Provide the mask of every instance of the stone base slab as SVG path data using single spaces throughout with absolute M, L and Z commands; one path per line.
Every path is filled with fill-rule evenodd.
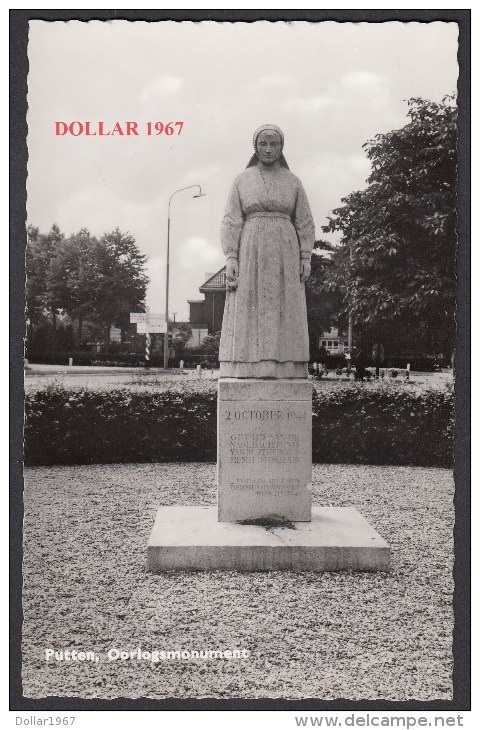
M 260 526 L 217 521 L 217 507 L 183 506 L 159 507 L 147 549 L 147 570 L 154 572 L 170 570 L 229 571 L 258 571 L 279 570 L 302 571 L 390 571 L 390 547 L 355 508 L 313 507 L 312 521 L 294 523 L 295 529 L 284 527 L 265 528 Z

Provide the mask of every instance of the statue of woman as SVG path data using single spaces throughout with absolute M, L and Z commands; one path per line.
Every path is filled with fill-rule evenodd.
M 307 198 L 300 180 L 290 172 L 283 154 L 284 135 L 275 125 L 265 125 L 256 130 L 253 140 L 255 152 L 246 169 L 234 181 L 221 227 L 221 244 L 226 257 L 227 292 L 219 351 L 220 377 L 251 378 L 306 378 L 309 356 L 309 345 L 304 283 L 310 274 L 310 263 L 315 234 L 313 221 Z

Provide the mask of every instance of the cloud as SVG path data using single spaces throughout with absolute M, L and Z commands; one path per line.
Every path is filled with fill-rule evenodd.
M 347 91 L 367 91 L 374 92 L 384 90 L 386 86 L 386 78 L 382 75 L 367 71 L 358 71 L 349 72 L 341 77 L 341 84 Z
M 145 87 L 140 94 L 140 100 L 144 103 L 153 101 L 159 97 L 172 96 L 176 94 L 181 88 L 184 82 L 180 78 L 172 76 L 164 76 L 155 80 Z
M 364 175 L 365 179 L 368 177 L 371 171 L 371 167 L 369 159 L 364 155 L 351 155 L 348 159 L 347 163 L 350 168 L 354 174 Z
M 319 95 L 299 102 L 298 107 L 301 112 L 313 112 L 321 110 L 338 104 L 338 100 L 332 96 L 328 95 Z
M 190 183 L 196 184 L 197 180 L 202 180 L 211 179 L 217 177 L 221 171 L 221 166 L 217 164 L 200 167 L 196 167 L 189 170 L 185 175 L 185 182 Z
M 280 102 L 280 110 L 282 114 L 293 114 L 297 115 L 308 114 L 313 114 L 324 109 L 328 109 L 339 104 L 339 99 L 329 94 L 317 94 L 316 96 L 312 96 L 305 98 L 301 96 L 293 96 Z
M 330 108 L 339 104 L 339 99 L 336 97 L 329 94 L 321 94 L 306 98 L 297 96 L 284 100 L 281 105 L 281 109 L 283 113 L 290 113 L 294 112 L 304 114 L 314 113 L 324 109 Z
M 291 82 L 291 76 L 287 74 L 271 74 L 258 78 L 257 83 L 260 86 L 279 86 L 287 84 Z
M 192 269 L 198 269 L 203 276 L 203 270 L 207 271 L 211 268 L 215 269 L 219 260 L 219 252 L 218 247 L 212 245 L 206 239 L 199 237 L 190 237 L 185 241 L 181 247 L 181 260 L 183 268 Z

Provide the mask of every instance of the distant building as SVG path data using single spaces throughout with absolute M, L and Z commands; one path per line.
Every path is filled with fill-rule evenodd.
M 338 328 L 333 328 L 326 332 L 322 332 L 318 342 L 319 348 L 322 347 L 330 354 L 343 354 L 348 348 L 348 338 L 346 334 L 342 333 L 339 334 Z
M 206 280 L 199 288 L 200 292 L 205 295 L 203 300 L 188 300 L 190 311 L 190 324 L 192 331 L 192 336 L 188 343 L 188 347 L 196 347 L 200 345 L 205 336 L 214 334 L 221 330 L 226 296 L 226 266 L 213 274 L 206 274 Z
M 226 266 L 213 274 L 206 274 L 204 283 L 199 287 L 199 291 L 204 295 L 204 299 L 188 300 L 190 311 L 190 318 L 189 323 L 192 330 L 192 336 L 186 347 L 198 347 L 206 336 L 214 334 L 221 330 L 226 296 Z M 338 328 L 333 328 L 327 332 L 323 332 L 318 335 L 318 348 L 323 346 L 329 354 L 343 354 L 348 348 L 348 339 L 346 334 L 338 332 Z

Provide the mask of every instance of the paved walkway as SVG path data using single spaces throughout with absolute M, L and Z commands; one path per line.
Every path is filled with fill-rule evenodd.
M 28 389 L 43 387 L 47 384 L 54 381 L 69 386 L 89 387 L 100 384 L 105 385 L 109 384 L 116 385 L 146 384 L 164 381 L 185 382 L 201 380 L 217 380 L 219 370 L 204 369 L 200 373 L 194 369 L 183 370 L 173 368 L 166 370 L 162 368 L 151 368 L 147 370 L 143 368 L 95 366 L 70 366 L 35 364 L 29 364 L 25 371 L 25 384 Z M 413 372 L 410 377 L 411 383 L 405 386 L 416 385 L 442 389 L 453 382 L 452 371 L 444 371 L 439 373 L 425 372 Z M 332 370 L 330 375 L 314 382 L 319 389 L 353 381 L 344 377 L 338 378 Z

